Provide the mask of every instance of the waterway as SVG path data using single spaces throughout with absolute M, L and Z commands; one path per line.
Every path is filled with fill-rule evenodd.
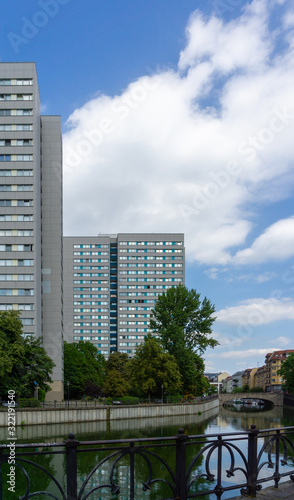
M 85 422 L 66 424 L 31 426 L 17 427 L 17 443 L 63 442 L 71 431 L 79 441 L 94 440 L 106 440 L 172 436 L 176 434 L 179 428 L 183 428 L 188 435 L 206 435 L 218 433 L 232 433 L 249 429 L 253 423 L 259 429 L 265 429 L 290 426 L 294 426 L 294 409 L 276 407 L 271 409 L 247 408 L 238 407 L 227 409 L 223 408 L 212 410 L 201 415 L 148 419 L 127 420 L 111 422 L 111 429 L 106 422 Z M 121 488 L 121 495 L 111 495 L 107 489 L 101 490 L 92 495 L 89 499 L 101 500 L 128 499 L 129 480 L 127 459 L 122 459 L 116 468 L 115 481 Z M 170 490 L 166 488 L 161 490 L 159 485 L 153 485 L 152 491 L 142 492 L 142 484 L 147 478 L 146 462 L 139 460 L 137 469 L 136 484 L 138 489 L 136 498 L 152 500 L 170 496 Z M 49 456 L 43 455 L 39 456 L 36 462 L 47 470 L 65 487 L 65 458 L 63 453 Z M 80 488 L 87 475 L 102 457 L 101 453 L 94 451 L 78 454 L 78 483 Z M 36 473 L 36 468 L 25 466 L 31 477 L 31 491 L 48 491 L 60 498 L 60 494 L 45 475 L 40 472 Z M 89 484 L 88 490 L 99 483 L 104 484 L 109 482 L 110 465 L 106 465 L 101 470 L 97 471 Z M 4 500 L 18 498 L 20 494 L 24 494 L 26 483 L 23 472 L 18 471 L 17 478 L 17 490 L 14 497 L 8 492 L 4 483 Z M 188 464 L 200 449 L 201 445 L 187 447 L 187 462 Z M 171 448 L 166 448 L 161 456 L 174 467 Z M 226 485 L 244 481 L 241 473 L 237 473 L 235 477 L 226 479 Z M 164 471 L 163 466 L 157 463 L 153 467 L 155 477 L 163 477 Z M 7 443 L 7 429 L 0 428 L 0 443 Z M 194 474 L 199 474 L 204 468 L 204 457 L 195 469 Z M 222 498 L 229 498 L 238 494 L 237 490 L 233 492 L 229 492 Z M 245 441 L 239 445 L 246 456 L 247 444 Z M 215 495 L 200 497 L 206 500 L 215 500 Z M 202 480 L 201 489 L 208 487 L 207 481 Z M 211 459 L 212 474 L 216 462 Z M 224 469 L 227 468 L 229 457 L 224 462 Z M 35 499 L 44 498 L 44 496 L 36 496 Z M 7 473 L 4 466 L 4 475 Z

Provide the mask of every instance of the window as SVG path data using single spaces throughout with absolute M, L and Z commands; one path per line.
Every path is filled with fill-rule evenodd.
M 33 159 L 33 155 L 29 155 L 23 154 L 25 155 L 15 155 L 15 159 L 13 156 L 13 160 L 18 161 L 32 161 Z
M 34 319 L 32 318 L 22 318 L 21 320 L 23 325 L 25 326 L 29 326 L 34 325 Z
M 33 85 L 33 80 L 31 79 L 17 79 L 13 78 L 15 79 L 0 79 L 0 85 L 21 85 Z
M 33 140 L 31 139 L 18 139 L 15 141 L 16 143 L 15 145 L 13 141 L 12 144 L 12 145 L 23 146 L 32 146 L 33 144 Z
M 10 113 L 12 114 L 16 114 L 18 116 L 29 116 L 33 114 L 33 110 L 31 109 L 19 109 L 15 111 L 17 112 L 15 113 Z

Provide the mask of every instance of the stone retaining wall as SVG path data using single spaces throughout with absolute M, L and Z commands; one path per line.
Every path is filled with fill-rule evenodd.
M 201 414 L 211 409 L 219 407 L 219 398 L 204 402 L 185 404 L 143 405 L 117 406 L 106 406 L 94 408 L 45 409 L 16 409 L 16 425 L 20 426 L 25 425 L 31 425 L 54 424 L 68 422 L 112 421 L 114 420 L 131 419 L 152 418 L 182 415 L 196 415 L 200 412 Z M 7 427 L 8 423 L 8 411 L 3 409 L 0 413 L 0 427 Z

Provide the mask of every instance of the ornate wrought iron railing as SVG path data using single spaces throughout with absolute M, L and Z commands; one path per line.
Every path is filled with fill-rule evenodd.
M 61 443 L 11 444 L 0 445 L 0 500 L 37 498 L 46 497 L 61 500 L 111 499 L 116 498 L 135 500 L 139 499 L 184 500 L 192 498 L 218 499 L 239 493 L 254 496 L 264 483 L 273 482 L 277 488 L 282 480 L 289 477 L 294 481 L 294 427 L 260 430 L 252 426 L 250 430 L 243 432 L 189 436 L 180 428 L 176 436 L 168 437 L 90 441 L 77 441 L 73 434 L 69 434 L 68 439 Z M 44 486 L 38 489 L 39 484 L 36 478 L 42 477 Z

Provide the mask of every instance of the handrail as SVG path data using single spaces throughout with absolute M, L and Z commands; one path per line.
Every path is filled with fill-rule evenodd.
M 136 469 L 138 459 L 144 468 L 146 479 L 142 482 L 142 469 L 139 475 L 143 491 L 151 490 L 155 487 L 160 495 L 159 485 L 164 485 L 168 492 L 168 497 L 157 496 L 162 500 L 167 499 L 185 500 L 189 498 L 200 498 L 204 495 L 209 495 L 213 498 L 221 499 L 226 491 L 240 490 L 253 498 L 265 482 L 273 481 L 277 488 L 281 480 L 290 477 L 294 482 L 294 427 L 286 427 L 257 430 L 253 424 L 248 431 L 193 435 L 189 436 L 180 428 L 176 436 L 84 441 L 79 441 L 70 433 L 67 440 L 57 443 L 30 443 L 23 444 L 13 443 L 13 457 L 15 457 L 15 467 L 20 470 L 26 482 L 26 490 L 20 498 L 27 499 L 38 494 L 59 500 L 84 500 L 94 498 L 110 498 L 113 493 L 119 498 L 126 498 L 126 493 L 115 474 L 123 460 L 124 468 L 128 459 L 128 498 L 132 500 L 141 499 L 137 482 Z M 51 472 L 27 456 L 34 456 L 37 461 L 40 455 L 52 455 L 63 454 L 66 466 L 66 487 L 53 476 Z M 57 492 L 53 494 L 48 491 L 32 491 L 30 476 L 26 470 L 31 467 L 35 467 L 46 476 Z M 0 500 L 6 500 L 5 463 L 9 462 L 10 443 L 0 445 Z M 95 464 L 81 482 L 78 467 L 78 457 L 89 450 L 99 452 Z M 103 471 L 101 483 L 98 481 L 99 471 Z M 223 479 L 224 471 L 230 482 Z M 236 476 L 236 483 L 231 482 Z

